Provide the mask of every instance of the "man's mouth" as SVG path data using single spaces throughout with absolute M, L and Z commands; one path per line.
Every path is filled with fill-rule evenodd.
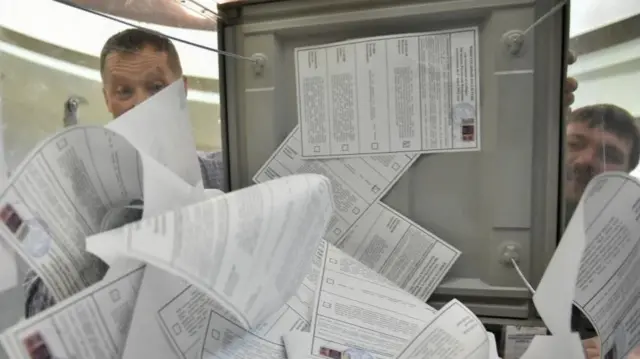
M 593 171 L 586 169 L 569 169 L 567 172 L 567 180 L 574 182 L 582 187 L 586 186 L 594 176 Z

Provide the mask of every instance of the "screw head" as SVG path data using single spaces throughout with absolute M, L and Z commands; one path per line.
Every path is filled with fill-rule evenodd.
M 502 41 L 506 48 L 509 53 L 513 56 L 520 56 L 524 53 L 525 43 L 525 35 L 522 31 L 518 30 L 513 30 L 503 34 Z
M 506 243 L 500 246 L 499 259 L 500 263 L 504 265 L 512 265 L 511 260 L 513 259 L 518 264 L 520 257 L 519 251 L 520 253 L 520 245 L 513 243 Z

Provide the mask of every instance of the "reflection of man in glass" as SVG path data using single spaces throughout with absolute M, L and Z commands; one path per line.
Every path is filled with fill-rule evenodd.
M 565 163 L 566 179 L 564 194 L 567 221 L 571 217 L 589 181 L 595 176 L 606 171 L 623 171 L 629 173 L 637 166 L 640 154 L 640 134 L 635 119 L 625 110 L 617 106 L 608 104 L 600 104 L 579 108 L 569 114 L 566 130 L 566 159 Z M 600 359 L 600 338 L 596 337 L 592 326 L 579 310 L 574 307 L 572 319 L 572 326 L 574 330 L 579 331 L 583 338 L 590 338 L 583 341 L 586 357 L 590 359 Z M 569 78 L 566 85 L 565 103 L 568 107 L 573 103 L 574 99 L 573 91 L 577 90 L 577 83 L 575 79 Z M 570 65 L 576 60 L 575 56 L 571 55 L 569 61 Z M 640 358 L 629 354 L 628 359 L 640 359 Z M 608 351 L 607 356 L 612 356 L 615 349 Z
M 172 41 L 154 32 L 140 29 L 129 29 L 114 35 L 105 42 L 100 57 L 100 66 L 103 84 L 103 92 L 108 111 L 116 118 L 144 101 L 172 83 L 182 78 L 186 89 L 187 81 L 183 76 L 180 60 Z M 55 301 L 41 280 L 31 271 L 25 280 L 27 298 L 25 308 L 27 318 L 54 305 Z M 220 189 L 223 182 L 222 158 L 220 153 L 202 153 L 197 154 L 199 160 L 204 187 Z M 108 267 L 95 257 L 93 265 L 84 270 L 93 277 L 103 277 Z
M 623 171 L 629 173 L 638 165 L 640 153 L 640 134 L 634 118 L 629 112 L 617 106 L 608 104 L 600 104 L 579 108 L 570 114 L 566 131 L 567 141 L 565 198 L 567 209 L 567 218 L 572 214 L 588 182 L 595 176 L 606 171 Z
M 617 106 L 609 104 L 600 104 L 579 108 L 571 113 L 566 130 L 567 142 L 567 153 L 565 167 L 567 180 L 565 184 L 565 200 L 568 220 L 575 209 L 589 181 L 595 176 L 606 171 L 621 171 L 629 173 L 638 165 L 640 154 L 640 134 L 634 117 L 627 111 Z M 574 307 L 572 322 L 573 329 L 581 332 L 582 338 L 590 338 L 583 342 L 588 359 L 600 358 L 600 351 L 601 347 L 600 338 L 594 337 L 595 332 L 591 323 Z M 606 354 L 605 358 L 615 357 L 615 346 Z

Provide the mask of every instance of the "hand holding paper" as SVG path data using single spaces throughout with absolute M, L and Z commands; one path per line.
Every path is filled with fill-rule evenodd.
M 602 342 L 599 350 L 608 358 L 622 358 L 640 343 L 640 330 L 637 325 L 637 319 L 640 315 L 640 300 L 637 295 L 640 291 L 640 278 L 637 273 L 640 266 L 640 220 L 640 181 L 625 173 L 607 172 L 596 177 L 589 183 L 558 248 L 542 279 L 534 298 L 534 303 L 544 322 L 554 336 L 571 336 L 571 324 L 572 304 L 579 308 L 596 329 Z M 597 346 L 591 345 L 592 351 L 598 350 Z

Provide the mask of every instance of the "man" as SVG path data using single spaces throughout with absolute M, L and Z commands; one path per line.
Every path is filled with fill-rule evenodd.
M 182 79 L 187 91 L 187 80 L 183 75 L 180 59 L 175 47 L 169 39 L 152 31 L 137 29 L 128 29 L 117 34 L 108 39 L 103 47 L 100 57 L 100 67 L 103 85 L 103 93 L 106 105 L 110 113 L 116 118 L 134 107 L 177 80 Z M 212 188 L 221 189 L 223 181 L 222 158 L 221 153 L 198 153 L 203 181 L 205 188 Z
M 640 154 L 640 134 L 634 117 L 627 111 L 617 106 L 608 104 L 599 104 L 578 109 L 572 112 L 567 128 L 567 144 L 565 200 L 567 219 L 573 213 L 588 182 L 595 176 L 606 171 L 623 171 L 629 173 L 638 165 Z M 595 331 L 591 329 L 591 325 L 578 310 L 574 310 L 572 321 L 574 329 L 580 331 L 583 337 L 593 337 L 583 342 L 588 359 L 600 358 L 600 338 L 595 336 Z M 640 347 L 628 355 L 627 359 L 640 358 Z
M 583 107 L 572 112 L 569 107 L 574 101 L 574 92 L 578 87 L 577 81 L 572 78 L 568 78 L 565 88 L 564 100 L 569 113 L 566 131 L 567 148 L 565 161 L 566 178 L 564 195 L 567 221 L 570 219 L 589 181 L 598 174 L 607 171 L 623 171 L 629 173 L 638 165 L 640 153 L 640 133 L 637 126 L 637 121 L 625 110 L 615 105 L 603 104 Z M 600 341 L 588 320 L 574 307 L 572 319 L 572 326 L 574 330 L 579 331 L 582 337 L 591 338 L 583 341 L 587 359 L 600 359 Z M 628 355 L 627 359 L 640 359 L 640 346 Z M 569 53 L 569 64 L 573 64 L 576 60 L 576 55 Z
M 629 173 L 638 165 L 640 154 L 640 133 L 633 117 L 629 112 L 617 106 L 609 104 L 598 104 L 577 109 L 571 113 L 566 130 L 566 137 L 567 143 L 565 197 L 568 218 L 574 211 L 588 182 L 595 176 L 606 171 L 623 171 Z
M 598 174 L 607 171 L 623 171 L 629 173 L 638 165 L 640 154 L 640 133 L 637 126 L 636 119 L 627 111 L 617 106 L 608 104 L 600 104 L 580 108 L 570 113 L 566 130 L 567 150 L 565 166 L 566 178 L 564 195 L 567 221 L 570 219 L 589 181 Z M 583 338 L 590 338 L 583 341 L 587 359 L 600 359 L 600 341 L 588 320 L 574 307 L 572 322 L 573 329 L 580 332 Z M 577 82 L 573 79 L 569 79 L 566 87 L 565 102 L 569 107 L 574 101 L 573 91 L 577 90 Z M 640 359 L 640 348 L 636 348 L 626 359 Z M 575 62 L 575 56 L 570 56 L 570 63 Z
M 635 118 L 627 111 L 617 106 L 609 104 L 599 104 L 579 108 L 570 114 L 566 130 L 567 150 L 565 167 L 566 171 L 565 196 L 566 215 L 568 220 L 573 213 L 589 181 L 597 175 L 606 171 L 623 171 L 629 173 L 638 165 L 640 154 L 640 132 L 636 124 Z M 572 322 L 573 329 L 580 332 L 582 338 L 591 338 L 583 341 L 588 359 L 600 358 L 600 341 L 588 320 L 574 307 Z
M 144 101 L 172 83 L 182 78 L 184 82 L 185 90 L 187 90 L 187 80 L 183 75 L 179 56 L 171 40 L 154 32 L 140 29 L 128 29 L 114 35 L 105 42 L 100 57 L 100 69 L 102 78 L 104 99 L 109 112 L 116 118 Z M 26 293 L 25 314 L 28 318 L 54 305 L 55 301 L 41 280 L 33 272 L 29 272 L 24 283 Z M 221 153 L 199 153 L 198 156 L 204 187 L 221 189 L 223 181 L 222 158 Z M 94 258 L 92 268 L 87 268 L 88 271 L 97 271 L 100 277 L 104 276 L 108 268 L 100 259 Z M 136 219 L 142 214 L 137 213 Z

